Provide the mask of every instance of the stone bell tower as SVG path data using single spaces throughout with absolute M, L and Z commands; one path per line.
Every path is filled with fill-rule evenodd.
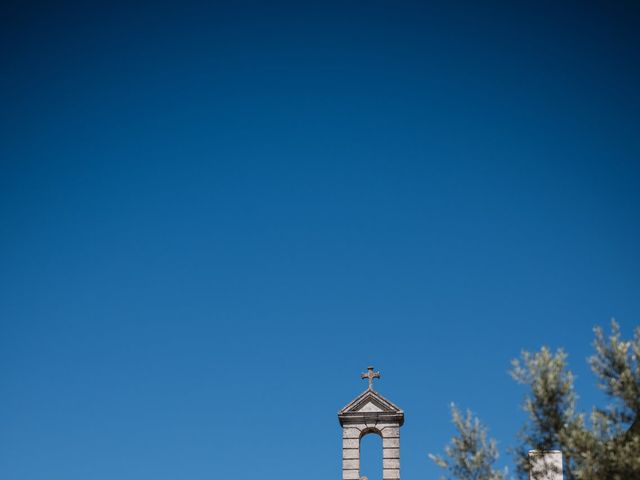
M 400 480 L 400 428 L 404 422 L 404 412 L 398 407 L 375 391 L 373 387 L 373 378 L 380 378 L 380 372 L 374 372 L 374 367 L 368 367 L 368 372 L 361 375 L 363 379 L 368 379 L 369 385 L 367 389 L 337 413 L 342 429 L 343 446 L 342 451 L 342 480 L 360 480 L 360 442 L 365 435 L 376 434 L 382 437 L 383 447 L 383 480 Z

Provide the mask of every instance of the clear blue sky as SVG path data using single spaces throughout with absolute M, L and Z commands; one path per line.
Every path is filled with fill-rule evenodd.
M 640 318 L 640 9 L 629 2 L 436 3 L 364 2 L 228 2 L 80 5 L 19 2 L 2 6 L 0 184 L 0 477 L 7 480 L 339 479 L 341 434 L 335 412 L 366 387 L 358 375 L 371 363 L 383 372 L 378 390 L 407 411 L 401 439 L 403 480 L 438 478 L 426 453 L 440 451 L 452 433 L 447 405 L 453 401 L 478 413 L 504 447 L 512 443 L 523 416 L 519 407 L 524 391 L 507 376 L 509 361 L 523 349 L 564 346 L 568 350 L 584 410 L 600 399 L 584 360 L 591 353 L 592 327 L 616 317 L 628 337 Z

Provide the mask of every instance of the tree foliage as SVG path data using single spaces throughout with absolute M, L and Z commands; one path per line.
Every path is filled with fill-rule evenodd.
M 512 361 L 511 376 L 519 383 L 528 387 L 523 407 L 528 417 L 518 435 L 520 442 L 512 451 L 515 455 L 518 474 L 522 478 L 528 478 L 529 472 L 528 450 L 562 450 L 565 480 L 619 480 L 640 479 L 640 327 L 636 328 L 632 340 L 623 340 L 617 323 L 612 320 L 610 333 L 607 337 L 601 328 L 595 327 L 594 353 L 589 359 L 589 363 L 598 380 L 598 385 L 606 394 L 609 400 L 604 407 L 594 407 L 589 415 L 576 411 L 576 394 L 574 388 L 574 377 L 567 364 L 567 355 L 562 349 L 555 352 L 544 346 L 537 352 L 522 352 L 521 357 Z M 495 441 L 486 441 L 486 431 L 477 418 L 472 418 L 468 412 L 464 420 L 454 407 L 453 422 L 458 432 L 445 451 L 449 459 L 429 455 L 437 464 L 446 469 L 450 476 L 459 480 L 502 479 L 501 473 L 494 470 L 492 465 L 498 457 Z
M 488 438 L 486 429 L 474 415 L 468 409 L 464 417 L 453 403 L 451 409 L 453 423 L 457 431 L 457 435 L 453 437 L 449 445 L 445 447 L 446 459 L 437 455 L 429 454 L 430 458 L 449 473 L 450 477 L 441 477 L 442 479 L 453 478 L 464 480 L 504 480 L 504 473 L 494 469 L 493 465 L 498 458 L 498 452 L 495 440 Z
M 531 353 L 523 350 L 521 358 L 512 360 L 511 375 L 516 381 L 529 387 L 529 392 L 525 399 L 523 407 L 529 417 L 519 433 L 521 444 L 515 449 L 517 468 L 522 477 L 527 477 L 529 470 L 528 451 L 532 449 L 542 451 L 555 449 L 564 444 L 577 429 L 581 429 L 583 425 L 583 417 L 575 413 L 576 395 L 574 389 L 574 376 L 567 368 L 567 354 L 561 349 L 554 354 L 545 346 L 539 352 Z M 571 468 L 567 468 L 567 480 L 571 479 Z M 565 454 L 565 466 L 569 460 Z

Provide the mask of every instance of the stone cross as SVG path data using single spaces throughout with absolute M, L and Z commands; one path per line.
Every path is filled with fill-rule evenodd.
M 373 390 L 373 379 L 376 378 L 381 378 L 381 376 L 380 372 L 374 372 L 374 367 L 369 365 L 367 373 L 362 373 L 361 376 L 362 379 L 368 379 L 369 385 L 369 390 Z

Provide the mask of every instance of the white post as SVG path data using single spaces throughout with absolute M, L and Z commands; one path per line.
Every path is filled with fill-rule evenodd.
M 563 463 L 562 452 L 558 450 L 541 451 L 539 450 L 531 450 L 529 453 L 530 470 L 529 477 L 530 480 L 563 480 Z

